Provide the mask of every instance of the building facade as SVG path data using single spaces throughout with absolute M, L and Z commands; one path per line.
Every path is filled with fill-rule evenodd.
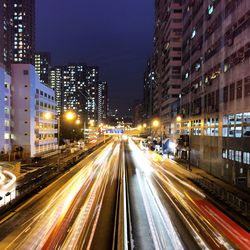
M 59 116 L 62 112 L 62 94 L 63 74 L 63 68 L 61 67 L 55 67 L 50 70 L 50 85 L 51 87 L 55 92 L 56 107 L 57 113 Z
M 12 107 L 13 121 L 13 147 L 23 147 L 25 156 L 33 157 L 48 151 L 56 149 L 58 145 L 56 134 L 57 134 L 56 104 L 54 91 L 52 89 L 40 82 L 38 75 L 36 74 L 34 66 L 27 64 L 13 64 L 11 69 L 12 71 L 12 86 L 14 90 L 12 95 L 13 101 Z
M 51 57 L 49 52 L 36 52 L 35 55 L 35 65 L 36 73 L 37 73 L 39 77 L 41 82 L 47 84 L 51 86 L 50 79 L 51 60 Z
M 84 64 L 68 64 L 70 65 L 61 66 L 52 68 L 50 73 L 51 87 L 55 90 L 58 113 L 62 113 L 68 110 L 72 110 L 76 112 L 83 122 L 84 121 L 87 125 L 90 120 L 94 120 L 97 125 L 98 121 L 98 105 L 99 71 L 98 67 L 94 66 L 88 66 Z M 103 93 L 104 95 L 107 88 L 103 87 Z M 105 116 L 105 110 L 104 113 Z
M 97 105 L 98 109 L 97 122 L 98 124 L 105 123 L 107 122 L 108 106 L 108 86 L 107 82 L 103 81 L 104 82 L 99 82 L 97 88 Z
M 10 13 L 12 24 L 11 34 L 12 58 L 12 63 L 17 63 L 34 64 L 35 44 L 35 0 L 13 0 L 9 1 L 10 6 Z
M 56 114 L 55 105 L 56 107 L 54 92 L 52 89 L 40 82 L 39 77 L 36 73 L 34 66 L 35 28 L 35 0 L 0 0 L 0 153 L 10 153 L 18 147 L 22 147 L 24 151 L 25 156 L 32 157 L 57 148 L 56 127 L 57 121 L 55 116 Z
M 87 112 L 87 121 L 94 120 L 97 125 L 98 121 L 98 93 L 99 73 L 99 68 L 95 66 L 87 66 L 86 69 L 86 87 L 83 92 L 82 90 L 81 92 L 81 96 L 85 101 L 85 109 Z
M 191 1 L 185 0 L 183 4 L 183 56 L 181 106 L 181 134 L 188 134 L 191 153 L 191 163 L 222 179 L 245 189 L 250 188 L 250 83 L 250 76 L 249 72 L 250 62 L 249 56 L 250 52 L 250 0 L 236 0 L 232 1 L 218 0 L 211 1 L 207 0 Z
M 10 152 L 12 147 L 12 140 L 13 136 L 12 131 L 12 121 L 11 96 L 11 78 L 9 74 L 4 69 L 0 67 L 0 152 L 5 154 Z
M 148 60 L 144 76 L 143 96 L 143 120 L 144 118 L 145 122 L 150 123 L 154 116 L 154 93 L 156 85 L 156 79 L 155 66 L 154 57 L 152 57 Z
M 154 65 L 155 63 L 156 82 L 154 90 L 154 96 L 153 100 L 154 104 L 153 113 L 159 117 L 164 131 L 170 138 L 174 139 L 175 130 L 171 129 L 175 125 L 175 121 L 178 111 L 179 96 L 181 89 L 181 64 L 182 56 L 181 58 L 182 42 L 182 8 L 181 1 L 171 0 L 155 0 L 155 33 L 154 38 L 155 48 Z
M 11 17 L 10 9 L 11 5 L 10 1 L 6 0 L 0 0 L 0 67 L 3 67 L 9 74 L 10 72 L 10 66 L 12 59 L 11 34 L 13 25 L 13 23 Z

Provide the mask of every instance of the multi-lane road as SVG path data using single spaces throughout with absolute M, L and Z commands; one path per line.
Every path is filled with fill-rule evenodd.
M 129 176 L 130 198 L 133 202 L 131 215 L 132 225 L 135 229 L 133 234 L 135 247 L 146 249 L 145 237 L 152 246 L 150 249 L 216 249 L 250 249 L 250 234 L 238 225 L 210 202 L 207 198 L 204 192 L 194 185 L 189 179 L 191 173 L 179 167 L 169 160 L 163 160 L 162 157 L 149 151 L 143 151 L 133 140 L 129 140 L 127 145 L 128 171 Z M 138 211 L 144 216 L 144 220 L 139 221 L 137 217 Z M 140 205 L 135 204 L 135 200 L 140 198 Z
M 103 209 L 105 204 L 105 198 L 109 192 L 115 193 L 118 173 L 118 166 L 120 150 L 120 141 L 112 142 L 102 147 L 90 155 L 84 160 L 79 163 L 54 182 L 12 212 L 0 222 L 0 249 L 88 249 L 93 245 L 96 249 L 100 249 L 97 242 L 92 241 L 102 236 L 97 234 L 98 230 L 97 227 L 99 219 L 102 219 L 102 213 L 106 213 L 111 219 L 105 223 L 104 231 L 107 239 L 106 243 L 99 241 L 99 244 L 104 244 L 108 250 L 112 244 L 112 227 L 114 223 L 112 220 L 115 208 L 109 209 L 106 204 L 106 209 Z
M 250 234 L 243 229 L 211 204 L 203 192 L 188 180 L 189 172 L 175 167 L 171 161 L 163 161 L 152 153 L 141 150 L 132 139 L 124 140 L 116 138 L 98 149 L 52 183 L 9 213 L 0 222 L 0 249 L 119 249 L 142 249 L 250 249 Z

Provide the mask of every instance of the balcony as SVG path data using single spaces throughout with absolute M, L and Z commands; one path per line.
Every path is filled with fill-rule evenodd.
M 50 144 L 57 144 L 58 143 L 58 139 L 56 138 L 52 138 L 54 139 L 37 139 L 35 140 L 35 144 L 36 146 Z

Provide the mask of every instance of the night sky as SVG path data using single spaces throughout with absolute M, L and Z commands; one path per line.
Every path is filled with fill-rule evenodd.
M 44 0 L 37 0 L 36 43 L 37 50 L 52 52 L 52 65 L 59 65 L 82 62 L 91 65 L 96 65 L 100 67 L 101 79 L 109 82 L 109 90 L 110 104 L 111 108 L 117 108 L 123 113 L 127 112 L 128 108 L 132 106 L 134 100 L 142 97 L 143 81 L 143 75 L 148 57 L 150 56 L 153 50 L 154 8 L 154 0 Z

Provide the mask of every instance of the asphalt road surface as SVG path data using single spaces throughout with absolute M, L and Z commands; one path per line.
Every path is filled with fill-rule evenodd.
M 112 238 L 113 216 L 107 205 L 107 201 L 103 201 L 110 195 L 106 192 L 111 190 L 115 193 L 117 179 L 120 145 L 119 141 L 112 141 L 94 152 L 54 182 L 19 207 L 0 222 L 0 249 L 54 249 L 58 248 L 65 249 L 84 249 L 89 248 L 92 244 L 94 239 L 98 239 L 101 237 L 103 241 L 112 244 Z M 105 237 L 96 233 L 99 218 L 102 219 L 106 217 L 102 215 L 103 212 L 109 215 L 111 219 L 105 222 L 105 226 L 108 230 L 103 229 L 98 233 L 106 232 Z M 114 206 L 115 200 L 111 193 L 110 203 L 114 211 Z M 94 244 L 92 249 L 97 249 L 98 244 Z M 110 249 L 110 245 L 107 245 L 106 249 Z

